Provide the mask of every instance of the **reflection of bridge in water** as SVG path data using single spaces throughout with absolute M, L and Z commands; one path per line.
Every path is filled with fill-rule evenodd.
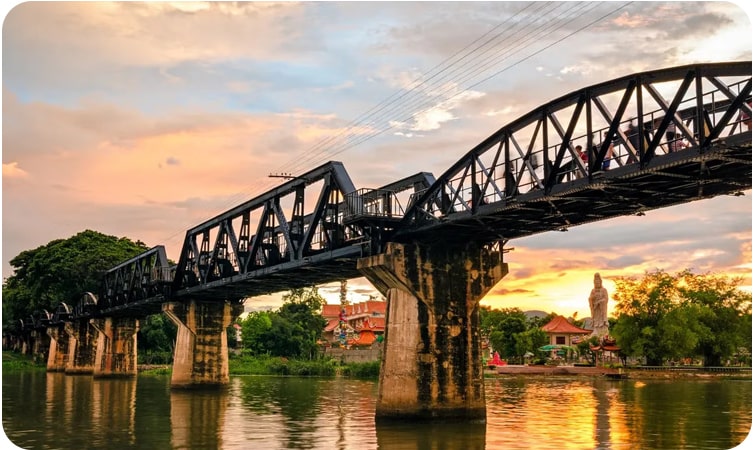
M 512 239 L 722 195 L 738 195 L 751 188 L 751 134 L 742 117 L 750 117 L 751 69 L 750 61 L 686 66 L 635 74 L 572 92 L 546 104 L 508 124 L 469 151 L 440 177 L 420 173 L 375 189 L 356 189 L 342 164 L 330 161 L 187 231 L 177 266 L 169 266 L 163 246 L 158 246 L 106 272 L 100 292 L 24 320 L 19 328 L 28 346 L 46 347 L 44 330 L 50 337 L 47 369 L 92 373 L 96 376 L 135 374 L 138 318 L 163 310 L 179 327 L 172 381 L 173 386 L 220 385 L 228 383 L 226 330 L 238 305 L 247 297 L 365 275 L 388 299 L 387 329 L 377 408 L 377 418 L 485 418 L 483 379 L 478 328 L 478 302 L 508 271 L 502 259 L 505 244 Z M 575 149 L 587 149 L 583 158 Z

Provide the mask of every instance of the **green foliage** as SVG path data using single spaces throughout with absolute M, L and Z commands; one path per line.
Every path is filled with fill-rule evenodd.
M 140 327 L 137 340 L 139 351 L 146 350 L 154 352 L 165 352 L 172 353 L 177 334 L 177 326 L 163 314 L 160 313 L 148 316 L 144 319 L 140 320 Z
M 304 305 L 308 306 L 308 309 L 317 313 L 321 311 L 322 307 L 326 302 L 324 298 L 318 293 L 318 288 L 315 286 L 311 286 L 308 290 L 303 288 L 293 289 L 282 297 L 283 302 L 288 305 Z
M 617 290 L 613 296 L 619 316 L 611 331 L 625 355 L 645 357 L 648 365 L 662 365 L 666 359 L 701 356 L 705 366 L 717 366 L 737 352 L 740 347 L 750 350 L 751 342 L 750 326 L 751 306 L 751 294 L 738 289 L 742 280 L 715 274 L 696 275 L 686 270 L 673 275 L 658 270 L 646 273 L 642 279 L 624 278 L 617 279 Z
M 30 356 L 8 351 L 2 351 L 2 371 L 5 372 L 19 371 L 36 370 L 46 370 L 46 363 L 36 361 Z
M 150 369 L 144 370 L 139 372 L 139 375 L 148 376 L 157 376 L 172 375 L 172 367 L 159 367 L 157 368 Z
M 251 354 L 263 354 L 267 352 L 265 344 L 265 338 L 272 326 L 271 312 L 260 311 L 258 312 L 252 312 L 244 319 L 240 321 L 241 329 L 242 344 L 244 349 Z
M 296 289 L 282 297 L 285 302 L 279 310 L 250 313 L 241 323 L 243 349 L 253 355 L 264 355 L 295 358 L 303 358 L 314 359 L 318 353 L 317 342 L 326 323 L 319 313 L 325 300 L 318 294 L 316 287 L 312 287 L 308 290 Z
M 583 340 L 576 345 L 577 350 L 579 354 L 587 357 L 590 361 L 590 365 L 596 365 L 597 354 L 591 350 L 591 346 L 595 346 L 599 344 L 599 338 L 595 336 L 591 336 L 588 338 Z
M 337 369 L 336 362 L 330 359 L 306 360 L 289 359 L 281 357 L 259 356 L 254 356 L 244 352 L 240 357 L 231 357 L 229 363 L 229 372 L 233 375 L 280 375 L 303 376 L 335 376 Z
M 10 264 L 15 272 L 3 282 L 3 320 L 5 325 L 46 309 L 51 312 L 62 302 L 74 302 L 86 291 L 97 293 L 100 286 L 102 274 L 107 270 L 149 249 L 141 241 L 133 242 L 129 239 L 109 236 L 90 230 L 86 230 L 70 238 L 54 240 L 33 250 L 25 250 L 10 260 Z
M 546 332 L 537 327 L 533 327 L 523 332 L 513 335 L 513 339 L 515 343 L 515 355 L 520 356 L 524 355 L 527 351 L 535 354 L 537 349 L 549 343 L 549 338 Z
M 492 309 L 484 306 L 480 310 L 480 327 L 484 335 L 488 337 L 490 343 L 494 350 L 499 352 L 501 357 L 507 359 L 516 358 L 522 361 L 523 355 L 527 352 L 535 353 L 538 348 L 548 343 L 548 336 L 539 328 L 556 315 L 553 313 L 543 319 L 533 318 L 529 320 L 523 311 L 518 308 Z
M 488 312 L 482 320 L 482 325 L 485 322 L 486 329 L 491 331 L 489 334 L 489 340 L 495 350 L 499 352 L 502 358 L 507 358 L 523 354 L 517 352 L 514 335 L 527 331 L 527 319 L 523 311 L 517 308 L 506 308 L 501 310 L 492 310 Z
M 342 375 L 350 377 L 365 379 L 378 379 L 380 371 L 380 361 L 371 361 L 373 362 L 353 363 L 349 363 L 343 366 Z

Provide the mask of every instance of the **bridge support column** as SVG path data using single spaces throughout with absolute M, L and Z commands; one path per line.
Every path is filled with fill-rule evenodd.
M 479 301 L 491 288 L 507 274 L 507 265 L 503 263 L 501 249 L 469 245 L 461 248 L 451 248 L 446 245 L 433 246 L 388 243 L 385 253 L 358 260 L 358 268 L 388 299 L 386 332 L 382 357 L 376 413 L 376 421 L 405 420 L 485 420 L 486 415 L 479 321 Z
M 69 340 L 68 335 L 62 326 L 55 326 L 47 329 L 47 333 L 50 338 L 50 343 L 47 364 L 47 371 L 50 372 L 64 371 L 66 366 L 68 355 Z
M 90 319 L 90 325 L 98 331 L 93 371 L 94 377 L 128 377 L 137 375 L 137 334 L 139 327 L 138 319 L 126 317 L 107 317 L 103 319 Z
M 186 303 L 163 303 L 163 311 L 178 327 L 171 382 L 172 388 L 185 388 L 221 386 L 229 383 L 227 328 L 232 321 L 233 309 L 227 302 L 216 302 L 191 300 Z
M 50 345 L 50 336 L 44 331 L 38 330 L 34 330 L 31 332 L 32 348 L 32 354 L 34 361 L 45 361 L 48 356 L 48 352 Z
M 96 329 L 90 324 L 89 320 L 76 320 L 75 322 L 65 322 L 65 330 L 69 338 L 69 343 L 67 363 L 65 370 L 65 374 L 92 374 L 96 355 L 97 333 Z

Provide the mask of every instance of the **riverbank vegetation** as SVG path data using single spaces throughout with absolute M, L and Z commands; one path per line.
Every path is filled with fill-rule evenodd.
M 743 280 L 715 274 L 696 275 L 686 270 L 673 275 L 660 270 L 645 273 L 643 278 L 616 278 L 617 289 L 614 295 L 618 317 L 611 332 L 617 340 L 624 357 L 642 357 L 648 366 L 661 366 L 666 362 L 699 359 L 706 368 L 732 364 L 750 364 L 751 344 L 751 293 L 738 289 Z
M 613 294 L 616 316 L 609 318 L 609 331 L 620 350 L 615 353 L 618 361 L 609 363 L 602 361 L 600 365 L 613 364 L 617 367 L 627 367 L 631 365 L 661 366 L 696 365 L 704 367 L 737 366 L 751 367 L 751 293 L 739 288 L 745 280 L 712 273 L 698 275 L 687 270 L 672 274 L 656 269 L 639 277 L 619 277 L 615 279 L 617 289 Z M 558 362 L 547 359 L 549 352 L 542 352 L 538 349 L 549 343 L 549 337 L 539 328 L 556 316 L 554 312 L 543 318 L 527 317 L 518 307 L 499 310 L 482 307 L 480 317 L 481 331 L 493 349 L 510 363 L 548 364 Z M 599 345 L 597 337 L 590 337 L 576 346 L 579 358 L 594 365 L 600 355 L 590 349 Z M 570 318 L 572 325 L 584 327 L 583 321 Z
M 279 375 L 328 377 L 341 376 L 357 378 L 376 379 L 379 374 L 379 361 L 360 363 L 344 363 L 328 358 L 310 360 L 296 359 L 289 359 L 284 357 L 262 356 L 252 356 L 247 354 L 238 356 L 231 356 L 229 363 L 229 371 L 231 375 Z
M 7 351 L 2 351 L 2 371 L 4 372 L 32 370 L 46 370 L 46 363 L 42 361 L 35 361 L 33 357 L 19 353 Z

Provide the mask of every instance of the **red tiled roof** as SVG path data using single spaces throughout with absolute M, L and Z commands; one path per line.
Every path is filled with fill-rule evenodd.
M 323 304 L 321 315 L 326 318 L 333 317 L 337 318 L 339 315 L 341 309 L 341 305 L 337 304 Z
M 550 322 L 540 328 L 547 333 L 579 334 L 589 334 L 593 331 L 580 328 L 568 322 L 566 318 L 562 316 L 555 316 Z
M 357 345 L 362 346 L 371 345 L 376 339 L 376 335 L 370 330 L 365 330 L 360 332 L 357 339 L 348 340 L 348 343 L 352 345 Z
M 334 330 L 337 326 L 339 324 L 339 320 L 337 319 L 330 319 L 328 323 L 324 329 L 325 332 L 329 332 Z

